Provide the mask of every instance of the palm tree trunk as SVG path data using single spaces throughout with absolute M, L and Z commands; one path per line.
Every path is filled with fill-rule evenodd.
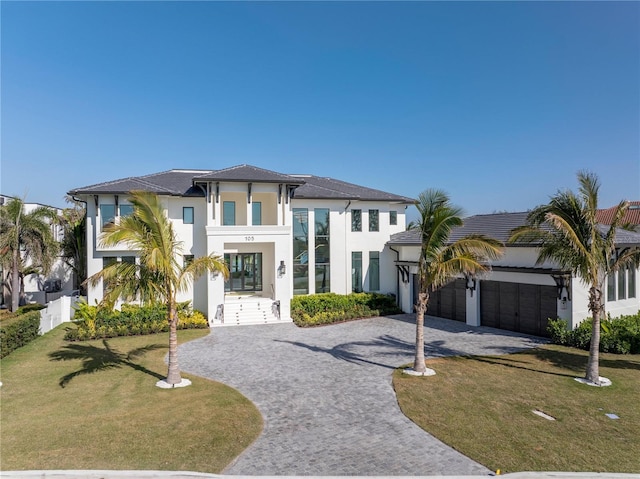
M 169 339 L 169 353 L 168 366 L 167 383 L 173 385 L 181 383 L 182 380 L 178 363 L 177 347 L 178 349 L 177 332 L 177 312 L 175 302 L 173 300 L 169 302 L 169 330 L 170 334 Z
M 601 313 L 604 309 L 601 299 L 601 293 L 599 289 L 595 287 L 591 287 L 589 293 L 589 308 L 592 313 L 592 330 L 591 339 L 588 362 L 586 370 L 586 380 L 595 384 L 600 384 L 599 367 L 600 324 L 601 320 Z
M 424 351 L 424 317 L 429 296 L 428 293 L 420 292 L 418 295 L 418 301 L 416 307 L 416 337 L 415 356 L 413 369 L 417 372 L 423 373 L 426 371 Z
M 19 260 L 19 247 L 13 251 L 11 275 L 11 311 L 15 312 L 19 306 L 20 290 Z

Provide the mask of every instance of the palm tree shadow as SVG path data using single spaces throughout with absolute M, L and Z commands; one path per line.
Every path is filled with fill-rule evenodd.
M 50 361 L 81 361 L 82 365 L 79 369 L 68 374 L 62 377 L 59 382 L 60 387 L 64 388 L 73 378 L 83 375 L 114 369 L 118 369 L 126 366 L 154 377 L 158 379 L 164 379 L 164 376 L 148 369 L 141 365 L 132 361 L 151 351 L 166 348 L 166 345 L 158 344 L 153 344 L 133 349 L 126 353 L 123 353 L 111 347 L 106 339 L 102 341 L 104 347 L 86 344 L 70 344 L 60 349 L 49 354 Z

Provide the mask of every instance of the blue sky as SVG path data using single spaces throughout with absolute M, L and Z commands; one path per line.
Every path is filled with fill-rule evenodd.
M 598 174 L 602 182 L 600 205 L 607 208 L 623 198 L 640 200 L 640 2 L 39 2 L 1 2 L 1 155 L 0 182 L 2 194 L 26 196 L 28 201 L 63 206 L 63 195 L 72 188 L 175 168 L 218 169 L 245 163 L 285 173 L 305 173 L 328 176 L 412 197 L 428 187 L 442 188 L 469 214 L 527 210 L 544 202 L 559 189 L 576 188 L 576 172 L 585 168 Z

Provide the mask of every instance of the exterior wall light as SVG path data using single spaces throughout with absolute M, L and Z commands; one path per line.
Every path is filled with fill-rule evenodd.
M 466 289 L 470 290 L 470 296 L 473 297 L 473 291 L 476 290 L 477 281 L 475 277 L 474 276 L 469 274 L 465 274 L 465 285 Z
M 286 273 L 286 266 L 284 260 L 281 260 L 278 269 L 277 269 L 279 276 L 284 276 Z

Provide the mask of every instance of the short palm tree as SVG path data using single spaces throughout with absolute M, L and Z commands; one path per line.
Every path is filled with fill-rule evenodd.
M 430 293 L 445 285 L 459 275 L 464 274 L 478 275 L 488 270 L 487 262 L 502 256 L 503 244 L 494 239 L 481 235 L 470 235 L 453 242 L 449 241 L 453 228 L 463 226 L 462 209 L 451 204 L 449 197 L 445 192 L 437 189 L 428 189 L 420 194 L 416 205 L 420 219 L 410 224 L 409 229 L 419 231 L 421 238 L 421 246 L 418 269 L 419 289 L 416 311 L 416 346 L 413 370 L 406 371 L 424 375 L 427 371 L 424 355 L 424 316 L 428 306 Z
M 637 268 L 640 261 L 640 252 L 637 248 L 618 251 L 616 247 L 616 233 L 620 228 L 632 229 L 630 225 L 623 224 L 623 219 L 629 205 L 628 201 L 622 201 L 617 206 L 610 226 L 606 226 L 597 224 L 599 180 L 593 173 L 581 172 L 577 174 L 579 185 L 578 195 L 571 191 L 561 191 L 552 196 L 548 204 L 539 206 L 529 212 L 526 226 L 515 229 L 509 242 L 525 242 L 532 243 L 539 247 L 538 264 L 548 261 L 553 261 L 561 267 L 571 271 L 589 286 L 588 308 L 592 315 L 592 332 L 589 355 L 585 379 L 592 384 L 600 385 L 599 366 L 600 322 L 605 313 L 605 304 L 603 293 L 605 279 L 610 274 L 627 267 Z
M 117 298 L 130 299 L 137 298 L 144 302 L 165 302 L 167 309 L 170 336 L 168 373 L 165 381 L 158 384 L 172 386 L 188 384 L 182 380 L 178 364 L 177 349 L 177 293 L 185 290 L 196 279 L 207 272 L 220 273 L 228 278 L 228 270 L 222 257 L 212 255 L 196 258 L 188 262 L 183 262 L 181 242 L 178 241 L 171 222 L 167 217 L 157 195 L 145 192 L 132 192 L 130 199 L 134 211 L 130 216 L 122 217 L 119 222 L 108 227 L 101 237 L 101 244 L 105 247 L 113 247 L 117 245 L 125 245 L 131 250 L 137 252 L 140 260 L 136 263 L 118 262 L 108 266 L 88 279 L 89 283 L 94 287 L 102 280 L 106 288 L 105 300 L 113 304 Z
M 48 274 L 57 255 L 58 247 L 52 233 L 51 224 L 57 213 L 52 208 L 39 206 L 26 214 L 24 200 L 13 198 L 0 207 L 0 257 L 3 264 L 8 266 L 10 274 L 11 310 L 15 311 L 19 306 L 20 299 L 21 283 L 25 274 L 36 272 Z

